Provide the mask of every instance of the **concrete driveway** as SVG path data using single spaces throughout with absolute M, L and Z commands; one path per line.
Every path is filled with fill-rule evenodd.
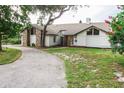
M 0 65 L 0 87 L 3 88 L 61 88 L 66 87 L 65 72 L 64 67 L 64 63 L 58 58 L 57 57 L 47 53 L 43 51 L 38 50 L 38 49 L 22 47 L 18 46 L 9 46 L 7 47 L 12 47 L 17 48 L 22 50 L 22 57 L 15 62 L 10 64 L 4 65 Z

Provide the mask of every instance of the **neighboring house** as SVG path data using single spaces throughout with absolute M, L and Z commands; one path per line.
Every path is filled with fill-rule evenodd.
M 55 46 L 59 45 L 60 46 L 76 46 L 91 47 L 108 48 L 110 48 L 110 44 L 108 38 L 108 32 L 109 32 L 111 28 L 105 26 L 105 23 L 99 22 L 96 23 L 85 23 L 69 24 L 52 25 L 51 25 L 48 27 L 46 35 L 45 43 L 46 47 Z M 21 37 L 22 45 L 25 46 L 32 46 L 34 43 L 36 47 L 41 47 L 41 41 L 42 43 L 41 36 L 43 29 L 43 27 L 35 24 L 34 26 L 33 24 L 31 29 L 26 29 L 23 31 L 22 32 Z

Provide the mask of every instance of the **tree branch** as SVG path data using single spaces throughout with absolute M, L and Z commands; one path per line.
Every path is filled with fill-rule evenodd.
M 47 25 L 49 25 L 51 21 L 51 19 L 53 15 L 51 12 L 50 15 L 46 24 Z
M 50 21 L 53 21 L 59 18 L 60 16 L 61 18 L 61 15 L 65 12 L 70 10 L 71 6 L 70 6 L 66 9 L 64 9 L 65 7 L 62 8 L 58 16 L 57 16 L 53 18 L 52 17 Z
M 45 24 L 48 25 L 52 24 L 52 22 L 60 17 L 61 17 L 61 15 L 65 12 L 70 10 L 71 6 L 70 5 L 67 9 L 66 7 L 61 8 L 60 13 L 57 15 L 59 16 L 57 16 L 53 18 L 52 19 L 53 15 L 51 12 L 49 17 L 48 19 L 48 22 Z M 66 8 L 66 9 L 65 10 L 65 8 Z

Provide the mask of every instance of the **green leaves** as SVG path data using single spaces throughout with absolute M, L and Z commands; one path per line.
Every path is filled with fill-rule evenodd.
M 9 6 L 5 5 L 1 5 L 0 8 L 0 32 L 5 32 L 6 33 L 7 32 L 8 34 L 8 30 L 10 32 L 14 30 L 15 31 L 16 26 L 18 26 L 18 30 L 20 30 L 22 27 L 23 26 L 27 25 L 29 23 L 28 14 L 31 10 L 30 9 L 29 7 L 31 6 L 19 6 L 17 5 L 13 6 L 7 5 Z
M 119 54 L 123 54 L 124 50 L 124 8 L 120 10 L 123 10 L 121 12 L 117 14 L 117 16 L 112 18 L 112 20 L 110 24 L 112 28 L 112 31 L 114 31 L 114 34 L 109 36 L 110 42 L 111 42 L 112 50 L 114 53 L 118 52 Z
M 30 21 L 28 17 L 28 15 L 31 11 L 31 6 L 25 5 L 0 5 L 0 33 L 4 33 L 4 35 L 8 35 L 10 37 L 15 36 L 13 35 L 17 35 L 15 34 L 20 31 L 28 26 L 29 26 Z M 1 42 L 1 38 L 0 41 Z M 0 44 L 1 47 L 1 43 Z

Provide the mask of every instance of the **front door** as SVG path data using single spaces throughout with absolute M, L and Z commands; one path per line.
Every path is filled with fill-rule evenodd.
M 73 36 L 63 36 L 65 37 L 61 37 L 61 46 L 72 46 L 73 44 Z
M 72 46 L 73 44 L 73 36 L 67 36 L 67 40 L 66 43 L 67 41 L 67 46 Z
M 64 37 L 62 37 L 60 38 L 61 42 L 60 46 L 64 46 Z

